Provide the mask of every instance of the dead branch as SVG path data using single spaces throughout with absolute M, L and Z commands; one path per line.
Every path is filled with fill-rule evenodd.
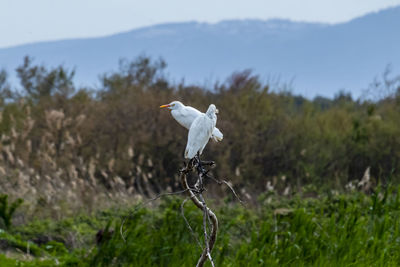
M 204 179 L 207 173 L 201 165 L 200 160 L 195 160 L 190 162 L 180 171 L 180 176 L 181 182 L 184 188 L 187 192 L 190 198 L 197 208 L 198 207 L 203 213 L 203 222 L 204 238 L 205 246 L 196 266 L 199 267 L 203 266 L 207 259 L 209 259 L 213 267 L 214 263 L 211 256 L 211 252 L 214 246 L 217 236 L 218 225 L 218 221 L 216 216 L 210 208 L 208 208 L 203 197 L 202 193 L 204 190 Z M 198 179 L 195 184 L 194 188 L 190 188 L 187 181 L 187 174 L 193 171 L 196 168 L 198 176 Z M 207 233 L 207 218 L 209 218 L 211 222 L 211 232 L 209 236 Z
M 120 234 L 123 240 L 126 242 L 123 229 L 126 219 L 132 215 L 138 208 L 142 207 L 163 196 L 180 194 L 187 192 L 188 195 L 197 208 L 203 212 L 203 221 L 204 247 L 202 246 L 184 214 L 184 205 L 188 199 L 185 199 L 181 205 L 181 214 L 185 221 L 191 233 L 195 238 L 199 246 L 202 250 L 202 253 L 197 263 L 196 267 L 202 267 L 208 258 L 212 266 L 215 266 L 212 258 L 211 253 L 216 241 L 218 228 L 218 220 L 215 214 L 207 205 L 203 196 L 203 192 L 205 191 L 204 182 L 206 178 L 213 179 L 218 185 L 226 184 L 238 200 L 243 206 L 243 203 L 240 199 L 231 185 L 227 181 L 214 178 L 208 174 L 209 170 L 205 170 L 204 166 L 212 166 L 216 163 L 212 161 L 200 161 L 199 157 L 197 156 L 187 164 L 185 166 L 180 172 L 180 177 L 184 190 L 170 193 L 163 193 L 138 205 L 135 210 L 129 213 L 130 214 L 123 219 L 120 228 Z M 194 186 L 190 187 L 187 180 L 187 174 L 194 171 L 197 171 L 198 178 Z M 206 231 L 209 224 L 210 230 Z

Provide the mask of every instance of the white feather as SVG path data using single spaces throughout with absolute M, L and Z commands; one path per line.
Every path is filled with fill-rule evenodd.
M 182 103 L 178 101 L 174 101 L 169 104 L 171 110 L 171 114 L 176 121 L 182 126 L 189 130 L 192 124 L 197 117 L 202 114 L 204 115 L 205 114 L 194 108 L 189 106 L 186 106 Z M 223 139 L 223 135 L 221 131 L 217 128 L 215 127 L 212 132 L 212 136 L 213 140 L 217 142 L 222 140 Z
M 214 130 L 217 118 L 215 112 L 216 110 L 215 105 L 211 104 L 208 109 L 206 113 L 201 114 L 194 120 L 189 129 L 187 145 L 185 151 L 184 158 L 191 159 L 199 152 L 201 155 L 203 151 Z

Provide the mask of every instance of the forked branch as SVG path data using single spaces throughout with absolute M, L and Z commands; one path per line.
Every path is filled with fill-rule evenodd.
M 201 168 L 200 161 L 192 161 L 183 168 L 180 173 L 180 177 L 183 188 L 184 188 L 192 201 L 204 214 L 203 221 L 204 239 L 205 245 L 201 255 L 196 266 L 199 267 L 203 266 L 207 259 L 209 259 L 213 267 L 214 263 L 211 256 L 211 252 L 213 248 L 216 241 L 218 228 L 218 220 L 216 216 L 210 208 L 208 208 L 202 195 L 202 193 L 204 190 L 204 180 L 206 173 L 202 167 Z M 198 174 L 198 180 L 196 181 L 195 188 L 190 188 L 187 179 L 187 174 L 195 170 L 196 170 Z M 208 218 L 211 222 L 211 232 L 208 236 L 207 231 L 207 222 Z

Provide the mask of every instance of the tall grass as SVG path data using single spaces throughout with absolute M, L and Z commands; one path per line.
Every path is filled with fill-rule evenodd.
M 231 204 L 215 207 L 220 223 L 220 230 L 213 256 L 218 266 L 397 266 L 400 262 L 400 199 L 397 188 L 391 187 L 384 189 L 378 189 L 370 195 L 358 192 L 344 195 L 328 195 L 317 198 L 285 198 L 269 196 L 264 199 L 260 198 L 260 205 L 256 207 L 243 207 Z M 49 221 L 37 222 L 16 227 L 8 233 L 2 232 L 0 238 L 3 249 L 9 257 L 4 258 L 4 262 L 34 266 L 40 263 L 48 267 L 58 262 L 62 265 L 75 266 L 193 266 L 202 252 L 180 214 L 181 198 L 169 198 L 163 200 L 157 208 L 134 207 L 126 210 L 112 210 L 95 214 L 91 216 L 79 216 L 55 222 Z M 202 239 L 201 230 L 202 214 L 191 204 L 185 205 L 185 214 L 199 239 Z M 14 250 L 26 255 L 27 240 L 32 243 L 31 258 L 17 257 L 9 252 Z M 96 245 L 95 234 L 100 228 L 104 228 L 101 241 Z M 120 232 L 121 220 L 128 216 L 123 228 L 123 239 Z
M 217 266 L 398 266 L 400 262 L 400 197 L 395 186 L 384 189 L 379 189 L 371 195 L 357 192 L 344 195 L 328 195 L 318 198 L 286 198 L 274 197 L 268 199 L 269 204 L 263 204 L 254 208 L 232 205 L 220 206 L 215 209 L 220 221 L 220 230 L 213 256 Z M 141 208 L 115 213 L 102 223 L 105 229 L 101 244 L 89 246 L 88 252 L 77 261 L 80 266 L 194 266 L 201 251 L 184 222 L 179 210 L 182 199 L 171 198 L 163 201 L 159 207 L 153 209 Z M 201 215 L 192 204 L 186 204 L 185 213 L 199 239 L 201 239 Z M 126 215 L 130 215 L 123 228 L 124 240 L 120 232 L 121 218 Z

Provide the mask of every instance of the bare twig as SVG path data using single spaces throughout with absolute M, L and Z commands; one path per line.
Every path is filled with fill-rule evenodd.
M 132 214 L 138 210 L 140 208 L 164 196 L 181 194 L 191 189 L 185 189 L 183 190 L 175 192 L 163 193 L 162 193 L 158 195 L 153 198 L 148 200 L 145 202 L 138 204 L 133 211 L 130 211 L 128 215 L 123 218 L 120 228 L 120 234 L 124 242 L 126 242 L 126 240 L 124 236 L 123 227 L 127 218 L 132 216 Z
M 218 185 L 226 184 L 228 187 L 232 192 L 239 202 L 243 205 L 244 205 L 244 201 L 241 200 L 231 185 L 227 181 L 218 179 L 212 176 L 208 175 L 208 171 L 206 171 L 205 175 L 206 177 L 211 179 L 215 181 Z
M 227 185 L 234 195 L 243 206 L 244 204 L 244 203 L 239 197 L 233 188 L 227 181 L 223 180 L 220 180 Z
M 208 212 L 207 211 L 207 207 L 204 199 L 202 195 L 203 194 L 199 194 L 199 198 L 203 206 L 203 223 L 204 237 L 206 249 L 205 248 L 206 255 L 209 259 L 213 267 L 214 267 L 214 263 L 210 253 L 210 249 L 208 241 L 207 228 L 207 218 L 209 218 Z
M 181 207 L 181 214 L 183 218 L 184 219 L 186 224 L 192 235 L 195 239 L 197 243 L 201 249 L 202 251 L 203 249 L 203 247 L 202 247 L 200 242 L 197 236 L 194 232 L 187 219 L 185 215 L 184 214 L 184 204 L 187 202 L 188 198 L 187 198 L 182 202 Z
M 277 220 L 276 213 L 274 213 L 274 224 L 275 240 L 275 246 L 278 247 L 278 231 Z

